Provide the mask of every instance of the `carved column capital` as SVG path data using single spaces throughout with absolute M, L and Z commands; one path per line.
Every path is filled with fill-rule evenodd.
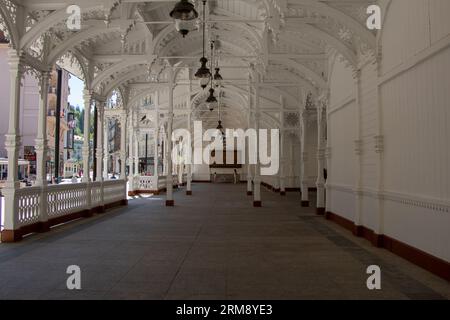
M 380 135 L 374 137 L 375 143 L 375 152 L 378 154 L 380 154 L 384 152 L 384 136 Z
M 325 153 L 326 159 L 331 159 L 332 155 L 332 151 L 331 147 L 327 147 L 325 150 Z
M 325 160 L 326 156 L 326 152 L 325 149 L 321 148 L 320 147 L 317 151 L 317 159 L 320 160 Z
M 46 149 L 48 145 L 48 140 L 46 139 L 36 139 L 35 142 L 35 148 L 36 152 L 42 151 Z
M 355 154 L 358 156 L 362 155 L 363 149 L 363 141 L 361 140 L 355 140 L 354 142 L 354 146 Z
M 18 135 L 5 134 L 5 145 L 6 149 L 11 149 L 22 146 L 21 145 L 21 137 Z

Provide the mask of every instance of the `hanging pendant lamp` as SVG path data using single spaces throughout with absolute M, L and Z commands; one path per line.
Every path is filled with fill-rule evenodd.
M 198 13 L 195 9 L 194 5 L 187 0 L 181 0 L 175 5 L 174 9 L 170 12 L 170 15 L 173 19 L 177 20 L 188 21 L 198 18 Z
M 218 67 L 214 70 L 216 71 L 213 78 L 214 78 L 214 81 L 216 81 L 216 87 L 221 87 L 223 79 L 223 78 L 220 73 L 220 68 Z
M 211 87 L 209 91 L 210 93 L 210 94 L 206 101 L 206 103 L 217 103 L 217 100 L 215 96 L 214 95 L 215 90 L 212 88 Z
M 201 66 L 197 71 L 195 74 L 195 77 L 201 79 L 205 78 L 209 78 L 211 77 L 211 73 L 207 65 L 208 60 L 205 56 L 205 35 L 206 15 L 206 0 L 203 0 L 203 35 L 202 39 L 203 43 L 203 55 L 201 59 L 200 60 Z

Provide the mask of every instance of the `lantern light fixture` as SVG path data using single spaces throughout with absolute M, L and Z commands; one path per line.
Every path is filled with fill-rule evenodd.
M 220 73 L 220 68 L 218 67 L 214 69 L 216 70 L 214 71 L 216 71 L 213 78 L 216 83 L 216 87 L 221 87 L 223 79 L 223 78 Z
M 215 96 L 214 95 L 215 90 L 213 88 L 209 88 L 211 89 L 209 90 L 210 94 L 206 101 L 206 103 L 210 103 L 209 104 L 213 103 L 217 103 L 217 100 Z
M 187 0 L 180 0 L 175 6 L 173 10 L 170 12 L 170 16 L 174 19 L 176 20 L 189 21 L 198 18 L 198 13 L 195 9 L 194 5 L 190 2 Z
M 206 16 L 206 0 L 203 0 L 203 26 L 202 24 L 203 30 L 202 40 L 203 48 L 203 54 L 201 59 L 200 60 L 201 66 L 197 71 L 195 74 L 195 77 L 200 79 L 205 78 L 209 78 L 211 77 L 211 73 L 208 67 L 207 66 L 208 60 L 205 56 L 205 30 L 206 20 L 205 22 Z

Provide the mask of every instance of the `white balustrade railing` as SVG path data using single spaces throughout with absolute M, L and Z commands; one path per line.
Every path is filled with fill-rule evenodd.
M 79 183 L 77 184 L 53 185 L 48 187 L 47 202 L 47 209 L 49 219 L 62 216 L 87 209 L 88 209 L 88 187 L 87 183 Z
M 19 227 L 29 225 L 35 223 L 39 221 L 40 197 L 41 187 L 30 187 L 28 188 L 23 188 L 18 190 L 16 194 L 17 208 L 17 222 Z
M 155 191 L 156 189 L 158 177 L 150 176 L 141 176 L 139 177 L 138 186 L 138 190 L 147 191 Z
M 96 207 L 98 207 L 102 205 L 102 183 L 100 182 L 93 182 L 91 185 L 91 206 L 95 208 Z
M 137 178 L 136 186 L 138 192 L 139 191 L 158 191 L 162 190 L 166 188 L 166 176 L 141 176 Z M 172 178 L 172 182 L 174 186 L 176 186 L 180 183 L 178 174 L 174 174 Z M 182 177 L 182 183 L 185 183 L 187 180 L 187 176 L 185 173 Z
M 2 231 L 4 226 L 4 205 L 5 203 L 3 195 L 0 194 L 0 231 Z
M 122 201 L 126 199 L 126 181 L 122 180 L 111 180 L 102 182 L 67 184 L 55 185 L 51 185 L 46 188 L 46 213 L 49 220 L 61 217 L 86 210 Z M 41 217 L 41 197 L 43 197 L 43 190 L 41 186 L 30 187 L 22 188 L 15 191 L 15 205 L 16 209 L 15 225 L 17 229 L 39 222 Z M 6 201 L 5 205 L 9 205 Z
M 111 180 L 103 182 L 104 202 L 105 205 L 117 202 L 126 199 L 126 192 L 127 182 L 124 180 Z
M 166 186 L 166 176 L 161 176 L 159 177 L 158 178 L 158 189 L 161 190 L 165 188 Z

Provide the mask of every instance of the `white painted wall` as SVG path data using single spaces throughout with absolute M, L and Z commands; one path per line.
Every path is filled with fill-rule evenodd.
M 400 0 L 392 3 L 386 22 L 382 40 L 383 53 L 381 94 L 383 110 L 382 119 L 385 142 L 385 157 L 384 180 L 385 190 L 389 196 L 385 203 L 385 230 L 386 234 L 439 257 L 450 260 L 450 131 L 450 89 L 450 23 L 448 16 L 450 9 L 450 2 L 443 0 L 424 1 L 416 0 L 410 1 Z M 401 24 L 398 17 L 406 15 L 402 10 L 407 10 L 409 18 Z M 398 36 L 395 47 L 392 43 L 392 36 Z
M 450 2 L 446 0 L 423 1 L 419 0 L 396 0 L 391 3 L 381 35 L 382 60 L 379 76 L 376 62 L 365 64 L 361 70 L 361 88 L 360 95 L 362 155 L 362 186 L 363 190 L 361 223 L 372 230 L 380 230 L 386 235 L 443 259 L 450 260 L 450 89 L 450 23 L 447 16 L 450 11 Z M 328 210 L 354 221 L 356 203 L 353 190 L 356 186 L 356 172 L 357 156 L 354 150 L 354 140 L 358 139 L 356 112 L 357 108 L 356 86 L 350 69 L 338 60 L 332 70 L 330 106 L 328 113 L 329 145 L 331 149 L 329 176 Z M 383 161 L 375 151 L 375 136 L 380 134 L 384 137 Z M 376 197 L 380 178 L 384 180 L 383 197 L 380 208 Z M 381 164 L 383 171 L 377 170 Z
M 352 221 L 355 215 L 354 208 L 355 198 L 352 190 L 354 186 L 355 178 L 356 156 L 354 150 L 354 141 L 357 140 L 356 111 L 356 104 L 355 97 L 356 87 L 351 70 L 339 58 L 335 61 L 330 80 L 330 105 L 327 111 L 328 115 L 328 128 L 327 132 L 331 158 L 329 162 L 327 186 L 333 188 L 328 188 L 327 196 L 328 210 L 340 215 Z

